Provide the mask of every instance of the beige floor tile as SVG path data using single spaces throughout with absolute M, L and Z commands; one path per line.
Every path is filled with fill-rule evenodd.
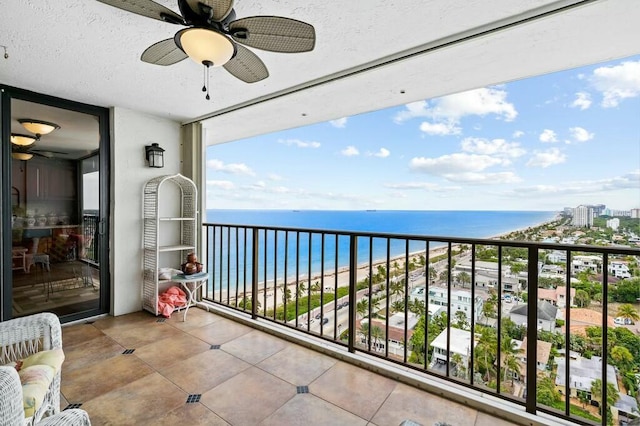
M 103 394 L 118 388 L 154 372 L 147 364 L 132 354 L 133 355 L 122 355 L 105 360 L 77 369 L 67 372 L 63 368 L 62 375 L 61 390 L 67 400 L 75 402 L 84 402 Z
M 78 344 L 83 344 L 92 339 L 103 337 L 104 335 L 101 330 L 98 329 L 91 324 L 77 324 L 75 325 L 62 327 L 62 335 L 63 347 L 65 350 Z
M 182 312 L 173 313 L 170 318 L 166 319 L 166 323 L 171 325 L 183 331 L 190 330 L 214 323 L 224 318 L 199 308 L 192 307 L 188 310 L 187 317 L 187 322 L 182 321 L 184 317 Z
M 399 424 L 404 420 L 408 419 L 423 425 L 431 425 L 437 422 L 442 422 L 458 426 L 472 426 L 476 423 L 477 410 L 447 400 L 406 385 L 399 383 L 380 408 L 372 420 L 376 424 L 382 425 Z
M 223 420 L 210 410 L 200 403 L 195 403 L 191 404 L 185 404 L 167 413 L 156 418 L 152 422 L 154 426 L 174 426 L 178 425 L 189 426 L 229 426 L 229 424 Z
M 154 373 L 88 401 L 81 408 L 88 412 L 93 426 L 108 425 L 118 426 L 155 424 L 155 419 L 161 417 L 174 410 L 186 404 L 187 394 L 157 373 Z
M 211 345 L 190 335 L 183 333 L 178 333 L 176 336 L 156 341 L 141 347 L 136 348 L 135 355 L 147 363 L 156 370 L 164 368 L 174 364 L 181 364 L 186 363 L 189 358 L 202 352 L 209 350 Z
M 159 370 L 161 373 L 175 384 L 190 394 L 204 393 L 250 367 L 251 365 L 221 350 L 209 350 L 192 357 L 185 361 L 179 364 L 175 364 L 168 368 Z
M 311 393 L 352 413 L 367 420 L 371 420 L 376 412 L 396 386 L 396 382 L 363 369 L 343 362 L 337 362 L 334 366 L 309 385 L 309 389 Z
M 221 319 L 214 323 L 192 330 L 188 330 L 187 332 L 192 335 L 211 344 L 216 344 L 221 345 L 243 335 L 254 331 L 254 329 L 250 327 L 225 319 Z
M 257 330 L 256 330 L 241 336 L 222 345 L 223 350 L 251 364 L 255 364 L 292 345 L 284 340 L 270 335 Z
M 322 354 L 300 346 L 292 344 L 286 348 L 261 362 L 256 366 L 294 385 L 308 385 L 331 367 L 336 364 L 337 360 Z
M 255 367 L 251 367 L 202 395 L 201 402 L 223 419 L 233 425 L 253 425 L 257 424 L 273 413 L 296 394 L 296 387 L 269 374 Z
M 171 326 L 164 323 L 159 323 L 154 321 L 146 324 L 138 324 L 135 326 L 111 327 L 102 331 L 107 335 L 126 348 L 131 349 L 135 349 L 160 340 L 171 338 L 176 338 L 182 335 L 181 331 Z
M 295 396 L 262 422 L 259 424 L 262 426 L 279 426 L 283 425 L 292 426 L 322 426 L 326 425 L 337 426 L 351 426 L 366 425 L 367 421 L 351 413 L 325 401 L 311 394 L 299 394 Z
M 65 355 L 65 361 L 63 365 L 63 371 L 68 372 L 90 365 L 97 362 L 121 355 L 125 348 L 109 337 L 102 334 L 101 336 L 82 343 L 78 343 L 70 347 L 66 346 L 63 342 L 63 348 Z
M 140 311 L 115 317 L 113 316 L 109 316 L 97 319 L 92 325 L 100 330 L 107 330 L 116 327 L 120 329 L 135 327 L 156 322 L 158 318 L 146 311 Z

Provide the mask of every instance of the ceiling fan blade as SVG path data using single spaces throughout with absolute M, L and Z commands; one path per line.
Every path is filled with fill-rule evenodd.
M 227 71 L 237 78 L 248 83 L 253 83 L 264 79 L 269 76 L 268 70 L 262 61 L 252 52 L 248 49 L 240 45 L 236 45 L 237 51 L 236 55 L 223 66 Z
M 166 22 L 184 25 L 184 20 L 181 16 L 169 9 L 151 0 L 96 0 L 102 3 L 127 11 L 140 15 Z
M 188 57 L 176 44 L 173 37 L 156 43 L 146 49 L 141 56 L 141 60 L 148 63 L 165 66 L 174 64 L 183 60 Z
M 46 149 L 33 149 L 28 152 L 33 153 L 40 155 L 48 156 L 51 157 L 55 154 L 62 155 L 67 155 L 70 153 L 66 152 L 58 151 Z
M 210 7 L 212 11 L 212 19 L 215 21 L 221 21 L 228 16 L 232 9 L 234 4 L 234 0 L 185 0 L 191 10 L 197 14 L 200 15 L 201 12 L 198 4 L 201 3 L 205 5 Z
M 229 23 L 229 31 L 234 40 L 245 45 L 256 48 L 269 51 L 287 53 L 293 53 L 304 52 L 313 50 L 315 43 L 315 30 L 313 26 L 304 22 L 288 18 L 272 16 L 254 16 L 240 19 Z

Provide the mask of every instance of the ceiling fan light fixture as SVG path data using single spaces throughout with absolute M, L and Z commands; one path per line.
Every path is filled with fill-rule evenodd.
M 18 152 L 14 152 L 11 154 L 14 159 L 26 161 L 31 159 L 33 156 L 33 154 L 29 153 Z
M 225 35 L 209 29 L 199 28 L 188 28 L 180 31 L 176 34 L 175 39 L 176 44 L 196 63 L 214 67 L 218 67 L 227 63 L 233 56 L 235 52 L 234 44 Z
M 28 146 L 33 144 L 37 139 L 38 138 L 28 135 L 12 133 L 10 136 L 10 140 L 12 144 L 20 146 Z
M 45 135 L 50 133 L 60 128 L 57 124 L 45 121 L 30 119 L 18 119 L 18 122 L 27 130 L 32 133 L 39 135 Z

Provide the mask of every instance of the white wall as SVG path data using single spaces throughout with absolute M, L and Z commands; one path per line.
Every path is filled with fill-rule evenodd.
M 110 313 L 116 316 L 141 310 L 142 260 L 142 194 L 144 183 L 153 177 L 179 173 L 181 169 L 180 124 L 177 122 L 117 107 L 111 109 L 111 207 L 110 263 L 111 267 L 111 304 Z M 165 168 L 149 168 L 146 163 L 144 153 L 144 146 L 156 142 L 164 149 Z

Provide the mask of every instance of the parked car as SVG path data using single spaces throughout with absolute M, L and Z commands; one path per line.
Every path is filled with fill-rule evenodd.
M 630 318 L 616 317 L 614 320 L 614 324 L 619 325 L 633 325 L 634 323 Z
M 323 317 L 322 324 L 325 325 L 329 322 L 329 318 L 325 317 L 324 319 Z

